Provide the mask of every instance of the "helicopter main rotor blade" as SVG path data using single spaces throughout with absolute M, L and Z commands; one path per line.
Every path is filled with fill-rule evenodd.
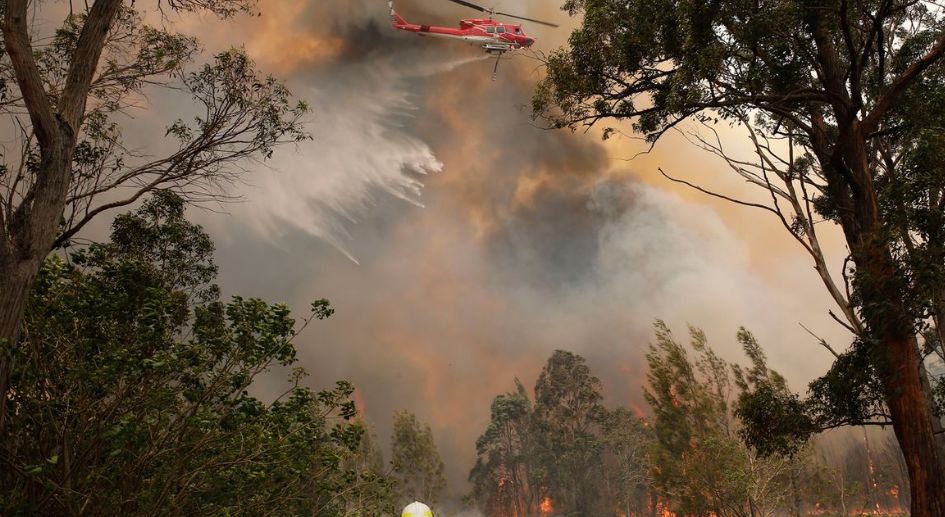
M 560 25 L 544 21 L 502 12 L 497 12 L 493 9 L 484 7 L 468 1 L 466 0 L 448 0 L 454 3 L 482 12 L 487 13 L 491 16 L 494 15 L 498 15 L 527 21 L 543 25 L 557 28 Z
M 492 13 L 492 10 L 464 0 L 449 0 L 457 4 L 465 6 L 470 8 L 476 10 L 487 13 Z
M 526 17 L 511 14 L 502 12 L 495 12 L 494 14 L 496 15 L 523 20 L 555 28 L 559 27 L 559 25 L 552 23 L 544 21 Z M 459 1 L 457 0 L 451 0 L 454 1 Z

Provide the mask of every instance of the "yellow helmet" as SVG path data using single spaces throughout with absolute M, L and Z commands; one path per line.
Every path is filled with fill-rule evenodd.
M 414 502 L 405 507 L 401 514 L 401 517 L 433 517 L 432 510 L 425 504 L 418 502 Z

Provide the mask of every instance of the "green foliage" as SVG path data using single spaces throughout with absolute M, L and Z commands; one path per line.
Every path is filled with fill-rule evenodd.
M 225 143 L 225 147 L 244 147 L 252 154 L 259 153 L 265 158 L 271 158 L 274 145 L 283 141 L 298 142 L 307 139 L 308 135 L 300 126 L 299 119 L 309 110 L 304 102 L 292 103 L 288 89 L 273 76 L 260 76 L 254 68 L 254 64 L 244 51 L 235 49 L 215 55 L 214 61 L 203 66 L 199 71 L 188 75 L 184 80 L 185 86 L 199 103 L 209 108 L 208 115 L 198 115 L 190 125 L 179 120 L 166 131 L 186 143 L 198 135 Z M 243 135 L 245 142 L 234 140 L 225 131 Z M 221 126 L 221 120 L 232 121 L 232 127 Z
M 805 412 L 805 408 L 797 395 L 776 390 L 770 384 L 760 384 L 751 391 L 741 394 L 738 401 L 737 414 L 745 426 L 739 433 L 745 443 L 763 456 L 769 456 L 773 454 L 792 455 L 805 444 L 814 431 L 818 430 Z
M 784 492 L 786 462 L 779 458 L 762 458 L 755 455 L 739 438 L 739 423 L 730 404 L 733 389 L 729 366 L 712 351 L 702 331 L 692 328 L 689 348 L 697 354 L 691 359 L 686 348 L 674 339 L 668 327 L 660 320 L 655 325 L 656 339 L 647 356 L 648 368 L 646 398 L 653 411 L 653 429 L 654 437 L 651 460 L 653 481 L 669 509 L 678 515 L 727 515 L 746 516 L 773 510 L 779 504 Z M 757 368 L 764 363 L 759 349 L 753 347 L 755 366 L 750 371 L 737 370 L 736 383 L 748 382 L 748 379 L 780 379 Z M 756 345 L 750 335 L 743 331 L 740 336 L 744 343 Z
M 120 110 L 127 105 L 127 96 L 138 92 L 147 84 L 161 84 L 168 81 L 170 76 L 181 73 L 182 67 L 193 60 L 199 50 L 196 38 L 168 31 L 145 24 L 140 13 L 131 7 L 122 6 L 112 26 L 111 37 L 105 41 L 105 52 L 98 75 L 91 85 L 90 95 L 100 104 L 91 108 L 91 113 L 99 116 Z M 47 91 L 61 90 L 65 83 L 69 65 L 77 48 L 81 31 L 87 20 L 87 13 L 79 12 L 67 16 L 60 27 L 56 30 L 51 44 L 40 48 L 36 57 L 42 78 L 47 84 Z M 98 127 L 93 121 L 88 123 L 86 145 L 103 142 Z M 82 141 L 75 157 L 77 162 L 87 164 L 80 156 Z M 93 146 L 89 148 L 101 151 L 110 151 L 107 147 Z
M 421 423 L 414 414 L 405 410 L 395 412 L 393 416 L 392 460 L 394 476 L 397 483 L 397 502 L 401 507 L 414 501 L 422 501 L 431 505 L 435 504 L 442 498 L 446 483 L 444 472 L 445 466 L 440 457 L 430 427 Z
M 744 2 L 703 2 L 687 0 L 569 0 L 564 7 L 572 14 L 583 13 L 583 22 L 572 34 L 567 49 L 557 51 L 549 57 L 547 79 L 541 83 L 534 105 L 536 113 L 550 115 L 553 122 L 560 126 L 593 122 L 606 118 L 637 118 L 633 127 L 653 140 L 678 121 L 716 106 L 723 117 L 733 113 L 724 108 L 748 101 L 755 95 L 804 91 L 814 79 L 805 66 L 801 52 L 790 38 L 791 31 L 804 25 L 802 8 L 794 1 L 775 1 L 758 5 Z
M 813 33 L 818 23 L 824 23 L 828 41 L 844 51 L 848 45 L 862 45 L 863 59 L 885 50 L 884 61 L 851 62 L 849 53 L 836 51 L 837 67 L 854 75 L 853 96 L 862 95 L 866 112 L 887 82 L 928 50 L 942 26 L 934 16 L 928 2 L 912 2 L 896 10 L 877 0 L 850 6 L 831 1 L 821 6 L 797 0 L 712 2 L 689 0 L 567 0 L 562 7 L 573 15 L 581 14 L 582 20 L 569 39 L 568 46 L 549 55 L 547 73 L 534 98 L 534 112 L 560 127 L 594 123 L 608 119 L 633 119 L 634 128 L 653 140 L 680 121 L 692 117 L 737 120 L 742 109 L 753 109 L 767 117 L 785 122 L 813 117 L 807 107 L 830 108 L 831 99 L 825 93 L 824 74 L 818 74 L 818 36 Z M 880 51 L 871 31 L 877 28 L 897 34 L 892 46 Z M 924 80 L 930 92 L 939 84 L 934 73 Z M 922 98 L 918 90 L 914 100 Z
M 383 456 L 374 437 L 366 431 L 361 436 L 357 449 L 352 455 L 346 455 L 341 465 L 349 474 L 350 488 L 355 488 L 341 497 L 346 501 L 344 515 L 364 517 L 396 514 L 395 509 L 396 482 L 390 471 L 385 465 Z M 366 430 L 368 425 L 359 421 L 358 426 Z
M 746 354 L 752 359 L 753 367 L 746 371 L 736 366 L 735 372 L 740 391 L 735 412 L 744 425 L 739 432 L 745 442 L 762 456 L 778 455 L 791 456 L 806 444 L 815 433 L 844 426 L 858 426 L 887 421 L 888 417 L 881 384 L 867 345 L 858 340 L 849 350 L 839 355 L 827 373 L 811 382 L 808 387 L 808 395 L 804 400 L 789 390 L 781 376 L 768 369 L 763 353 L 752 335 L 743 329 L 738 335 Z M 933 384 L 933 397 L 937 386 L 941 384 Z
M 478 458 L 469 478 L 474 488 L 468 498 L 488 517 L 548 515 L 546 503 L 553 507 L 552 515 L 655 515 L 660 514 L 750 516 L 835 512 L 845 515 L 855 508 L 893 508 L 905 504 L 902 488 L 907 480 L 901 468 L 902 457 L 892 434 L 873 433 L 871 438 L 841 430 L 817 441 L 807 439 L 813 423 L 781 375 L 770 369 L 762 348 L 750 331 L 741 328 L 736 336 L 750 362 L 745 366 L 726 363 L 711 349 L 702 330 L 690 329 L 690 343 L 680 345 L 663 322 L 656 322 L 656 340 L 647 356 L 649 368 L 646 395 L 653 416 L 641 417 L 624 408 L 607 409 L 600 406 L 601 387 L 581 357 L 567 352 L 555 351 L 540 375 L 533 402 L 523 384 L 516 379 L 514 390 L 493 399 L 490 423 L 476 443 Z M 591 500 L 582 500 L 580 479 L 593 478 Z M 562 418 L 539 418 L 539 411 Z M 576 426 L 584 418 L 593 425 Z M 540 399 L 549 407 L 538 408 Z
M 541 495 L 532 479 L 534 438 L 531 431 L 532 404 L 524 386 L 516 379 L 516 391 L 496 396 L 491 405 L 491 419 L 486 431 L 476 440 L 477 461 L 468 478 L 473 485 L 472 498 L 484 512 L 490 515 L 524 515 L 538 504 Z
M 818 428 L 807 414 L 805 405 L 798 396 L 790 391 L 781 375 L 769 369 L 763 351 L 754 336 L 743 327 L 738 333 L 738 340 L 753 365 L 747 370 L 737 366 L 733 367 L 736 383 L 740 391 L 736 405 L 735 413 L 743 425 L 739 432 L 744 442 L 764 457 L 776 454 L 787 456 L 795 455 Z
M 858 340 L 847 352 L 840 354 L 828 372 L 809 384 L 809 398 L 806 403 L 808 412 L 821 428 L 837 427 L 841 425 L 860 425 L 874 421 L 885 416 L 886 412 L 882 388 L 875 369 L 875 362 L 870 358 L 868 345 Z
M 370 493 L 373 506 L 390 487 L 383 472 L 355 461 L 363 451 L 364 427 L 354 422 L 353 386 L 343 381 L 319 393 L 300 385 L 305 372 L 295 370 L 286 394 L 269 403 L 249 395 L 252 382 L 272 365 L 294 364 L 296 324 L 287 306 L 237 297 L 226 303 L 217 299 L 219 290 L 210 284 L 217 270 L 212 261 L 213 245 L 204 232 L 184 219 L 182 199 L 164 191 L 135 212 L 115 218 L 109 243 L 91 245 L 67 257 L 51 256 L 42 267 L 29 304 L 22 342 L 15 349 L 10 401 L 9 439 L 0 450 L 4 464 L 0 510 L 5 515 L 50 514 L 134 515 L 143 514 L 210 515 L 257 515 L 262 514 L 335 516 L 360 514 L 361 494 Z M 331 307 L 325 300 L 314 303 L 310 319 L 329 317 Z
M 111 239 L 108 245 L 93 245 L 86 251 L 81 251 L 72 257 L 74 264 L 81 265 L 89 261 L 106 262 L 108 254 L 122 256 L 124 260 L 133 260 L 143 267 L 147 267 L 163 277 L 159 279 L 161 283 L 186 293 L 197 302 L 209 302 L 218 299 L 219 290 L 211 283 L 217 272 L 213 259 L 214 246 L 208 235 L 199 227 L 188 222 L 185 218 L 185 203 L 180 197 L 168 191 L 158 191 L 136 213 L 119 215 L 113 220 Z

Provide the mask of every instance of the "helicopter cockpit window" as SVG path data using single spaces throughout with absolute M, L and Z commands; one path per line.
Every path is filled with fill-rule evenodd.
M 496 32 L 500 34 L 505 33 L 505 27 L 501 26 L 500 26 L 496 28 Z
M 515 34 L 520 35 L 522 32 L 521 27 L 515 27 L 514 32 Z
M 486 28 L 486 32 L 492 34 L 490 33 L 495 33 L 496 29 L 494 26 L 491 26 Z

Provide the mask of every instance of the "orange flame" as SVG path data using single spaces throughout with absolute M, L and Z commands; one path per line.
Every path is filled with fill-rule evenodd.
M 661 517 L 676 517 L 674 513 L 661 501 L 656 504 L 657 514 Z
M 542 514 L 549 514 L 554 511 L 553 504 L 551 498 L 546 496 L 540 504 L 540 510 Z

